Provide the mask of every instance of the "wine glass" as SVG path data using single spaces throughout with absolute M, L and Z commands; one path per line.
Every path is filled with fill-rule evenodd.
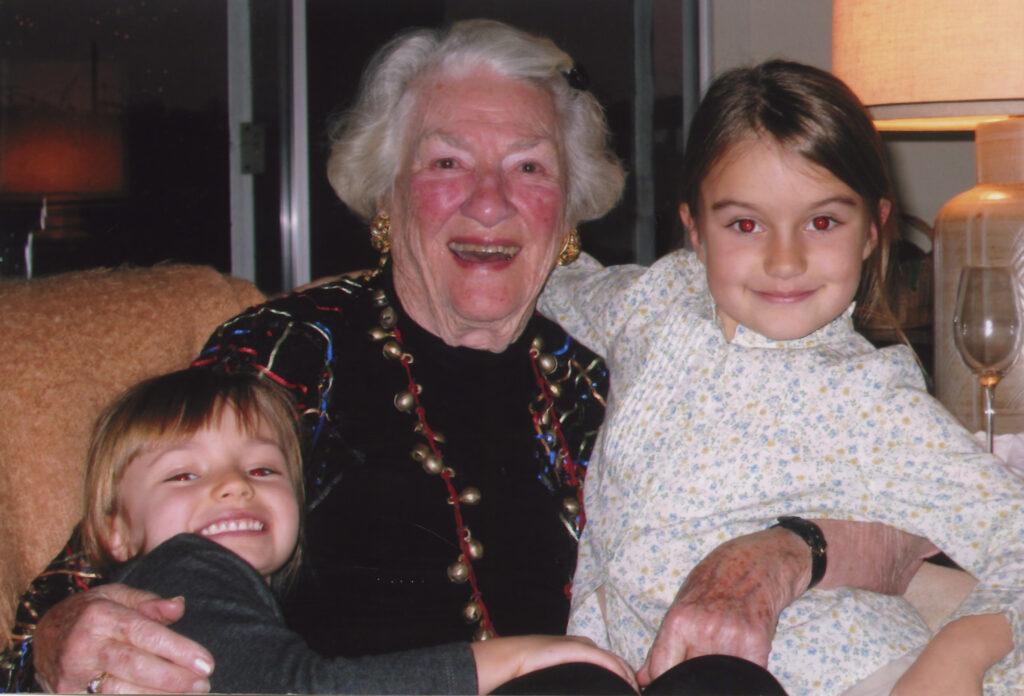
M 966 266 L 961 270 L 953 322 L 955 345 L 967 367 L 973 371 L 985 392 L 987 445 L 989 453 L 993 450 L 994 389 L 1002 377 L 1014 364 L 1019 354 L 1021 342 L 1021 313 L 1017 295 L 1015 275 L 1008 266 Z

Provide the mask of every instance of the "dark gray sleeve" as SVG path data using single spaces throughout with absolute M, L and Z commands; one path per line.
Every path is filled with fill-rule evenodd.
M 119 574 L 121 582 L 168 597 L 185 596 L 185 616 L 171 628 L 208 648 L 216 662 L 210 685 L 212 692 L 288 693 L 461 694 L 477 693 L 475 664 L 469 644 L 456 643 L 410 651 L 355 658 L 325 658 L 313 652 L 300 636 L 286 627 L 278 603 L 261 577 L 241 558 L 213 542 L 194 535 L 179 535 L 126 566 Z

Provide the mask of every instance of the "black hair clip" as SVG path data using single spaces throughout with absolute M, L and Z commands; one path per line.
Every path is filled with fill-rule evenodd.
M 589 86 L 589 78 L 585 69 L 578 63 L 574 63 L 569 71 L 562 73 L 571 87 L 578 90 L 586 90 Z

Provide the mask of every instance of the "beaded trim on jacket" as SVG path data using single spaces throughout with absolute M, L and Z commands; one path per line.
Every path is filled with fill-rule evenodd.
M 474 636 L 476 640 L 485 640 L 498 635 L 491 621 L 472 563 L 483 556 L 484 548 L 480 540 L 474 538 L 463 520 L 461 505 L 477 505 L 480 501 L 480 491 L 471 485 L 459 491 L 454 484 L 455 472 L 444 460 L 441 446 L 446 440 L 431 428 L 419 398 L 420 386 L 415 382 L 413 368 L 415 358 L 404 349 L 401 332 L 397 326 L 397 315 L 385 290 L 378 288 L 371 291 L 373 302 L 380 309 L 379 325 L 370 330 L 371 339 L 382 343 L 382 354 L 387 359 L 397 361 L 405 370 L 408 381 L 408 388 L 396 394 L 394 401 L 397 410 L 414 415 L 417 420 L 414 430 L 426 441 L 414 446 L 410 453 L 411 459 L 419 463 L 428 475 L 441 477 L 448 491 L 447 503 L 452 506 L 460 555 L 447 569 L 449 579 L 455 583 L 469 582 L 472 589 L 471 599 L 461 611 L 466 622 L 480 624 Z M 582 505 L 582 485 L 586 464 L 578 465 L 571 454 L 553 400 L 562 393 L 561 384 L 573 377 L 573 361 L 565 360 L 560 366 L 557 354 L 544 352 L 543 340 L 538 336 L 532 340 L 529 354 L 534 375 L 538 385 L 538 394 L 530 403 L 531 418 L 546 460 L 550 462 L 547 485 L 551 486 L 551 476 L 572 491 L 563 501 L 560 516 L 567 530 L 578 540 L 585 521 Z M 596 397 L 604 403 L 600 393 L 594 392 Z M 356 281 L 346 280 L 350 284 L 357 285 Z

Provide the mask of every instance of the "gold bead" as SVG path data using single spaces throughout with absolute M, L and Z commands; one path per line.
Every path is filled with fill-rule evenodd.
M 384 339 L 392 334 L 380 327 L 372 327 L 369 332 L 371 337 L 374 341 L 378 341 Z
M 382 351 L 385 358 L 394 360 L 401 359 L 403 352 L 401 347 L 396 341 L 389 341 L 382 345 Z
M 482 609 L 479 603 L 475 600 L 471 600 L 462 608 L 462 615 L 465 621 L 470 624 L 478 622 L 482 617 Z
M 563 509 L 568 515 L 575 517 L 580 512 L 580 505 L 579 500 L 575 497 L 566 497 L 562 502 Z
M 538 336 L 532 340 L 531 344 L 531 348 L 537 351 L 543 350 L 543 340 Z
M 550 425 L 551 420 L 550 413 L 550 409 L 546 409 L 539 417 L 538 420 L 541 425 L 546 427 Z
M 415 409 L 416 403 L 414 395 L 409 390 L 404 390 L 396 394 L 394 401 L 395 406 L 398 410 L 406 413 L 411 412 Z
M 426 445 L 421 443 L 414 446 L 410 452 L 410 456 L 417 462 L 421 462 L 432 453 L 431 449 Z
M 493 631 L 485 627 L 481 626 L 476 632 L 474 636 L 474 641 L 479 641 L 477 642 L 488 640 L 495 637 Z
M 426 438 L 426 429 L 421 421 L 417 421 L 413 428 L 413 432 Z M 445 436 L 441 433 L 436 431 L 432 431 L 432 436 L 435 443 L 442 444 L 446 442 Z M 417 389 L 417 393 L 422 393 L 422 386 L 416 385 Z
M 440 474 L 443 469 L 444 469 L 441 457 L 432 453 L 431 453 L 422 460 L 423 469 L 429 474 L 434 475 Z
M 562 389 L 560 385 L 555 383 L 550 383 L 547 385 L 550 393 L 553 398 L 557 398 L 562 394 Z
M 388 305 L 388 301 L 387 296 L 385 291 L 380 289 L 375 289 L 371 294 L 374 304 L 379 307 L 383 307 Z
M 553 373 L 557 367 L 557 360 L 552 354 L 543 353 L 537 356 L 537 363 L 539 368 L 543 374 L 549 375 Z
M 484 552 L 483 545 L 478 540 L 470 538 L 472 539 L 467 539 L 467 548 L 470 558 L 474 560 L 477 560 L 483 557 Z
M 480 491 L 476 487 L 470 486 L 462 490 L 459 496 L 459 500 L 463 503 L 469 505 L 475 505 L 480 501 L 481 495 Z
M 397 314 L 392 306 L 387 306 L 382 309 L 379 319 L 379 322 L 382 327 L 389 330 L 393 328 L 397 321 Z
M 461 560 L 459 560 L 448 567 L 447 572 L 448 577 L 451 582 L 459 584 L 466 582 L 469 578 L 470 568 L 468 564 Z

